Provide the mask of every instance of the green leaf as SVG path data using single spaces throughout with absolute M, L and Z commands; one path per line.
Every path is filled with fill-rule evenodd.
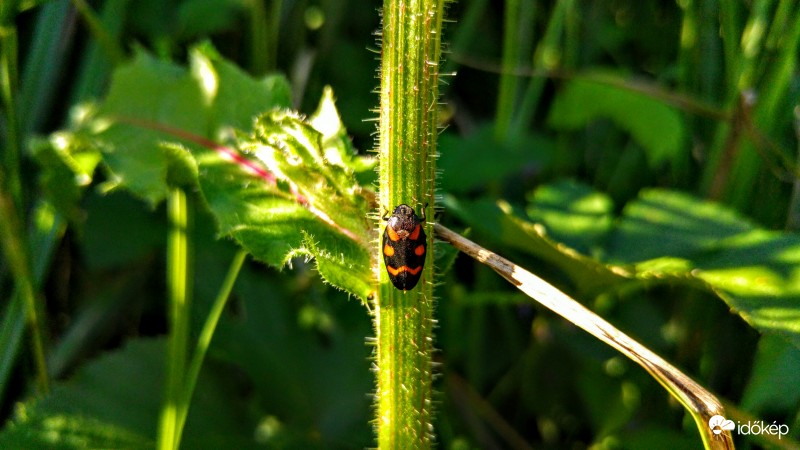
M 164 199 L 171 185 L 199 185 L 224 235 L 230 235 L 258 259 L 280 268 L 297 255 L 317 257 L 319 272 L 327 282 L 365 300 L 374 287 L 368 250 L 375 230 L 367 216 L 375 197 L 355 182 L 359 173 L 372 172 L 375 158 L 357 157 L 336 110 L 331 89 L 326 89 L 317 111 L 308 122 L 286 109 L 290 103 L 290 88 L 282 77 L 271 76 L 257 81 L 220 57 L 210 45 L 200 45 L 190 52 L 191 67 L 186 69 L 139 52 L 134 61 L 115 72 L 109 94 L 94 113 L 82 114 L 78 133 L 101 150 L 110 175 L 106 188 L 123 187 L 154 204 Z M 269 174 L 255 162 L 216 142 L 229 142 L 260 159 L 267 167 Z M 235 133 L 237 129 L 254 130 L 251 134 Z
M 187 70 L 169 62 L 157 60 L 140 51 L 134 60 L 114 72 L 109 93 L 90 122 L 86 124 L 86 129 L 98 131 L 95 136 L 104 154 L 104 162 L 112 174 L 106 188 L 123 187 L 154 204 L 164 199 L 168 191 L 168 164 L 176 158 L 169 157 L 167 152 L 174 154 L 174 148 L 168 143 L 176 144 L 180 142 L 178 138 L 156 128 L 175 130 L 192 135 L 205 136 L 206 132 L 205 105 L 200 87 Z M 193 177 L 188 174 L 180 179 Z
M 251 129 L 255 117 L 264 112 L 274 109 L 291 107 L 291 87 L 283 75 L 268 75 L 259 79 L 255 79 L 238 67 L 222 58 L 210 44 L 205 44 L 194 49 L 191 54 L 192 71 L 198 81 L 212 87 L 216 85 L 215 95 L 210 99 L 209 137 L 217 138 L 220 133 L 232 128 L 247 130 Z
M 604 237 L 611 231 L 613 222 L 613 202 L 608 196 L 594 190 L 590 186 L 574 181 L 564 180 L 541 186 L 528 195 L 529 206 L 526 211 L 531 220 L 543 224 L 552 238 L 557 241 L 565 243 L 584 254 L 593 254 Z
M 619 223 L 610 238 L 605 259 L 615 263 L 632 263 L 665 256 L 689 258 L 695 256 L 700 252 L 709 251 L 719 247 L 722 239 L 753 229 L 753 225 L 730 210 L 714 203 L 701 201 L 689 195 L 677 192 L 662 190 L 645 190 L 640 193 L 638 198 L 625 206 Z
M 595 120 L 603 118 L 613 121 L 616 125 L 631 134 L 632 138 L 647 150 L 647 155 L 652 166 L 658 166 L 679 156 L 686 136 L 685 126 L 680 114 L 672 107 L 657 99 L 624 87 L 627 81 L 614 74 L 599 74 L 590 79 L 577 78 L 568 82 L 558 94 L 550 111 L 547 124 L 557 129 L 566 130 L 575 130 L 583 128 Z
M 0 442 L 11 442 L 4 439 L 17 439 L 18 434 L 49 444 L 51 448 L 117 448 L 112 443 L 116 439 L 123 448 L 132 448 L 127 443 L 152 439 L 153 425 L 157 417 L 160 400 L 160 380 L 162 371 L 157 369 L 163 366 L 163 343 L 154 341 L 135 341 L 122 350 L 105 356 L 88 365 L 76 374 L 70 382 L 55 384 L 50 395 L 19 407 L 15 419 L 0 435 Z M 5 448 L 41 448 L 36 445 L 13 447 L 1 446 Z M 140 449 L 152 445 L 134 445 Z M 109 439 L 108 444 L 102 444 L 101 439 Z
M 224 235 L 230 235 L 256 258 L 274 266 L 281 267 L 294 257 L 308 255 L 316 258 L 320 275 L 331 284 L 365 300 L 373 288 L 369 251 L 371 227 L 367 219 L 368 207 L 352 177 L 347 176 L 349 168 L 330 165 L 323 155 L 320 133 L 294 116 L 278 112 L 261 116 L 251 142 L 244 145 L 267 163 L 278 182 L 248 173 L 216 153 L 208 152 L 199 160 L 202 175 L 200 179 L 202 192 Z
M 462 219 L 478 233 L 490 237 L 494 240 L 515 249 L 523 251 L 542 259 L 550 266 L 554 266 L 561 270 L 582 292 L 595 292 L 621 281 L 620 275 L 626 272 L 620 268 L 615 271 L 592 259 L 550 238 L 542 225 L 528 221 L 508 203 L 500 201 L 479 200 L 474 202 L 459 202 L 451 197 L 444 197 L 444 202 L 448 210 Z
M 588 197 L 590 205 L 605 197 L 586 189 L 560 183 L 537 190 L 557 198 L 565 199 L 572 188 L 577 192 L 571 203 L 564 204 L 556 216 L 550 216 L 552 209 L 538 210 L 536 204 L 529 209 L 548 223 L 546 227 L 523 219 L 507 203 L 482 201 L 464 204 L 445 197 L 449 209 L 477 230 L 513 248 L 532 254 L 561 269 L 582 291 L 590 293 L 612 292 L 629 282 L 648 283 L 654 280 L 709 291 L 723 300 L 750 325 L 761 332 L 778 334 L 800 348 L 800 271 L 800 235 L 761 230 L 729 209 L 682 193 L 655 189 L 643 191 L 638 198 L 627 205 L 605 244 L 605 266 L 556 241 L 549 236 L 565 236 L 570 244 L 583 241 L 574 238 L 572 211 L 581 211 Z M 588 210 L 600 214 L 592 227 L 591 221 L 585 222 L 581 233 L 602 236 L 608 232 L 609 223 L 603 212 L 610 206 L 602 200 Z
M 760 230 L 754 230 L 721 241 L 717 250 L 698 258 L 696 263 L 697 269 L 690 273 L 708 283 L 726 302 L 733 310 L 759 331 L 777 333 L 800 349 L 800 270 L 800 235 Z
M 797 234 L 774 232 L 757 229 L 754 225 L 723 206 L 694 198 L 685 194 L 661 190 L 642 191 L 639 198 L 626 206 L 621 219 L 609 243 L 607 260 L 636 264 L 636 278 L 649 279 L 671 276 L 694 287 L 703 286 L 716 294 L 753 327 L 763 332 L 778 333 L 800 348 L 800 275 L 794 268 L 800 265 L 800 238 Z
M 231 64 L 223 60 L 209 45 L 198 46 L 190 52 L 191 67 L 187 69 L 166 61 L 158 60 L 140 50 L 132 62 L 115 71 L 108 95 L 94 114 L 88 114 L 79 126 L 92 136 L 103 153 L 106 165 L 112 174 L 106 188 L 123 187 L 154 204 L 164 199 L 170 185 L 190 185 L 196 183 L 197 170 L 193 155 L 212 145 L 217 140 L 231 134 L 232 128 L 246 128 L 251 126 L 253 117 L 262 112 L 278 107 L 290 106 L 289 87 L 282 77 L 272 76 L 259 80 L 253 79 Z

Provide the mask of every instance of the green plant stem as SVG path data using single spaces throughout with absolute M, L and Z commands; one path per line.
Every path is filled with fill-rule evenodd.
M 444 0 L 385 0 L 383 8 L 379 158 L 380 204 L 388 209 L 404 203 L 431 219 L 434 211 L 435 177 L 435 158 L 437 130 L 438 75 L 440 56 L 440 42 Z M 431 444 L 431 393 L 433 338 L 433 242 L 431 225 L 429 221 L 425 226 L 428 242 L 427 262 L 418 285 L 410 291 L 400 291 L 392 286 L 383 263 L 380 245 L 376 246 L 376 264 L 379 275 L 379 290 L 375 307 L 375 323 L 377 338 L 378 385 L 377 390 L 377 428 L 379 449 L 429 448 Z
M 202 329 L 186 375 L 185 385 L 177 411 L 176 446 L 178 449 L 188 410 L 204 359 L 211 342 L 213 335 L 236 280 L 247 255 L 247 251 L 241 250 L 235 256 L 224 281 L 208 315 Z
M 167 210 L 170 227 L 167 254 L 167 281 L 169 304 L 169 319 L 170 327 L 167 348 L 167 355 L 164 402 L 159 423 L 158 446 L 160 450 L 177 449 L 179 444 L 178 425 L 178 413 L 186 379 L 186 368 L 190 318 L 189 249 L 188 229 L 189 223 L 189 209 L 185 191 L 175 187 L 170 193 L 167 202 Z

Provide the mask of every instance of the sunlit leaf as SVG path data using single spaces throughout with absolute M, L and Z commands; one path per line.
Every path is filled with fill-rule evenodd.
M 697 258 L 694 275 L 710 284 L 734 311 L 760 331 L 778 333 L 800 349 L 800 235 L 760 230 L 754 230 L 738 236 L 723 240 L 715 251 Z
M 140 50 L 132 62 L 115 71 L 108 95 L 95 112 L 80 123 L 83 129 L 92 133 L 103 154 L 104 161 L 111 173 L 106 188 L 122 187 L 153 203 L 157 203 L 165 197 L 170 185 L 190 185 L 196 183 L 197 171 L 192 153 L 201 151 L 203 146 L 230 135 L 233 128 L 248 128 L 257 114 L 278 107 L 289 107 L 289 89 L 282 77 L 271 76 L 260 80 L 255 80 L 221 58 L 209 45 L 192 49 L 189 69 L 167 61 L 158 60 Z
M 602 264 L 550 238 L 546 228 L 523 217 L 521 213 L 505 202 L 493 202 L 486 200 L 480 200 L 473 202 L 460 202 L 450 197 L 444 197 L 448 212 L 455 214 L 471 226 L 480 235 L 491 237 L 494 241 L 536 256 L 569 276 L 570 280 L 586 292 L 595 292 L 620 281 L 620 275 Z
M 364 300 L 372 289 L 369 250 L 374 228 L 367 217 L 374 195 L 356 183 L 357 175 L 373 171 L 375 159 L 357 156 L 337 112 L 330 89 L 326 89 L 317 112 L 307 121 L 290 110 L 290 89 L 283 77 L 272 76 L 256 80 L 221 58 L 209 44 L 191 50 L 189 69 L 139 52 L 133 61 L 115 72 L 108 96 L 95 108 L 86 108 L 77 124 L 78 132 L 62 134 L 71 141 L 88 143 L 84 145 L 102 157 L 109 174 L 104 189 L 124 188 L 154 204 L 164 199 L 171 186 L 199 186 L 219 224 L 222 234 L 232 236 L 258 259 L 281 268 L 295 256 L 316 257 L 319 271 L 326 281 Z M 45 185 L 54 185 L 53 191 L 76 176 L 90 177 L 94 167 L 44 171 L 52 174 Z M 76 149 L 61 156 L 52 149 L 40 153 L 57 169 L 82 155 Z M 64 204 L 75 204 L 81 193 L 73 188 L 60 191 Z M 236 155 L 235 146 L 261 161 L 248 161 L 245 155 Z
M 259 178 L 215 153 L 209 152 L 200 159 L 202 191 L 218 221 L 222 232 L 233 237 L 257 258 L 277 267 L 285 265 L 291 258 L 299 256 L 315 257 L 320 275 L 328 282 L 365 300 L 371 291 L 372 279 L 369 250 L 372 228 L 368 219 L 369 205 L 355 181 L 350 161 L 354 158 L 345 147 L 337 147 L 340 138 L 337 130 L 328 138 L 295 115 L 281 111 L 263 114 L 257 121 L 254 133 L 241 144 L 247 152 L 257 157 L 264 163 L 273 179 Z M 334 142 L 327 156 L 323 142 Z
M 538 190 L 565 201 L 557 216 L 550 215 L 553 208 L 539 212 L 534 202 L 531 209 L 545 224 L 534 223 L 524 219 L 507 204 L 493 205 L 485 201 L 463 204 L 447 199 L 450 209 L 477 230 L 511 247 L 533 254 L 559 268 L 580 288 L 592 292 L 612 291 L 624 283 L 656 280 L 712 292 L 727 303 L 733 311 L 759 331 L 778 334 L 800 348 L 800 235 L 761 230 L 729 209 L 676 192 L 661 190 L 647 190 L 626 206 L 600 252 L 606 261 L 605 265 L 557 242 L 552 236 L 563 236 L 566 243 L 583 242 L 574 237 L 574 222 L 563 219 L 586 207 L 586 198 L 605 198 L 583 188 L 579 196 L 569 183 L 558 183 Z M 602 214 L 593 223 L 587 221 L 583 233 L 601 236 L 608 233 L 609 221 L 602 212 L 607 210 L 603 200 L 599 209 L 589 208 Z
M 613 203 L 608 196 L 594 190 L 589 186 L 572 181 L 564 180 L 539 187 L 528 196 L 529 205 L 527 209 L 528 216 L 535 222 L 543 224 L 552 238 L 557 241 L 565 243 L 585 254 L 592 254 L 598 244 L 611 231 L 613 218 Z
M 676 192 L 657 190 L 646 190 L 641 192 L 638 198 L 625 206 L 621 219 L 610 239 L 606 256 L 607 260 L 616 263 L 640 262 L 646 260 L 665 256 L 676 257 L 691 257 L 718 247 L 721 239 L 739 234 L 753 228 L 752 224 L 732 211 L 714 203 L 700 201 L 692 196 Z

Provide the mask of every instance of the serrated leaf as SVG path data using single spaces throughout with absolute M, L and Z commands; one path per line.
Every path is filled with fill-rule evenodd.
M 336 217 L 338 226 L 355 233 L 361 242 L 368 240 L 370 227 L 366 221 L 367 207 L 367 199 L 362 195 L 363 191 L 354 179 L 352 169 L 341 160 L 338 164 L 333 162 L 327 157 L 322 134 L 293 113 L 285 111 L 274 111 L 260 116 L 256 122 L 254 133 L 249 142 L 242 144 L 245 150 L 260 159 L 266 166 L 268 170 L 280 180 L 290 183 L 295 187 L 300 199 L 331 217 Z
M 170 154 L 174 156 L 174 147 L 163 141 L 164 137 L 162 133 L 147 129 L 139 129 L 129 126 L 114 125 L 101 134 L 104 163 L 111 173 L 108 180 L 104 184 L 104 190 L 109 191 L 116 188 L 123 188 L 154 205 L 162 201 L 168 193 L 170 168 L 169 164 L 173 159 Z M 192 179 L 192 172 L 185 172 L 173 177 L 180 180 Z M 189 164 L 174 168 L 173 173 L 179 173 L 181 168 L 191 167 Z
M 371 277 L 369 252 L 365 246 L 347 236 L 333 223 L 327 223 L 298 202 L 291 194 L 283 191 L 277 186 L 244 171 L 239 167 L 213 153 L 209 153 L 200 160 L 201 174 L 201 190 L 212 212 L 218 220 L 221 233 L 232 237 L 256 258 L 276 267 L 283 267 L 292 257 L 307 255 L 318 257 L 319 274 L 330 283 L 365 300 L 371 290 L 370 283 Z M 361 218 L 366 226 L 366 210 Z M 362 227 L 358 233 L 365 233 L 369 230 Z
M 252 127 L 254 118 L 261 113 L 277 108 L 289 108 L 291 104 L 291 87 L 283 75 L 268 75 L 259 79 L 255 79 L 233 64 L 225 60 L 209 45 L 202 45 L 193 50 L 191 54 L 192 69 L 199 80 L 217 84 L 217 90 L 210 104 L 210 137 L 216 138 L 219 130 L 231 127 L 247 131 Z
M 356 156 L 356 151 L 342 122 L 336 106 L 333 91 L 330 86 L 326 86 L 317 109 L 313 115 L 309 117 L 308 124 L 322 135 L 322 148 L 326 163 L 344 168 L 347 176 L 355 175 L 359 185 L 370 186 L 374 184 L 376 175 L 375 170 L 378 159 L 370 156 Z
M 329 244 L 327 249 L 317 245 L 315 236 L 308 235 L 304 242 L 305 249 L 315 258 L 318 271 L 325 281 L 334 286 L 340 287 L 356 295 L 365 302 L 373 288 L 372 275 L 368 269 L 370 265 L 369 253 L 364 251 L 361 247 L 350 246 L 346 240 L 342 240 L 334 245 Z
M 166 61 L 157 60 L 145 53 L 139 52 L 131 63 L 123 66 L 114 72 L 108 95 L 100 105 L 93 121 L 85 124 L 88 129 L 96 132 L 95 136 L 104 155 L 104 162 L 112 174 L 106 188 L 123 187 L 154 204 L 160 202 L 168 194 L 169 157 L 164 143 L 180 143 L 178 138 L 156 128 L 180 130 L 188 134 L 204 136 L 206 132 L 205 108 L 201 88 L 186 69 Z M 192 178 L 190 173 L 178 179 Z
M 323 153 L 326 161 L 331 164 L 352 170 L 354 169 L 355 155 L 355 150 L 352 145 L 336 108 L 332 89 L 328 85 L 323 89 L 323 94 L 317 109 L 313 115 L 309 117 L 308 124 L 321 134 Z
M 633 90 L 624 88 L 625 79 L 612 74 L 595 75 L 597 79 L 574 79 L 566 83 L 555 99 L 548 118 L 548 124 L 556 129 L 573 130 L 584 128 L 590 123 L 601 118 L 609 119 L 632 136 L 646 150 L 651 165 L 657 166 L 680 155 L 685 136 L 685 126 L 678 111 L 659 100 Z M 600 81 L 604 78 L 612 83 Z
M 331 90 L 327 90 L 311 123 L 288 110 L 290 89 L 282 77 L 255 80 L 224 60 L 207 44 L 190 51 L 191 67 L 186 69 L 140 52 L 133 62 L 116 71 L 108 96 L 95 113 L 84 115 L 80 125 L 81 132 L 88 134 L 102 151 L 106 165 L 111 172 L 105 187 L 123 187 L 153 203 L 161 202 L 171 186 L 190 186 L 198 183 L 219 223 L 222 234 L 232 236 L 258 259 L 281 268 L 294 256 L 318 257 L 318 270 L 326 281 L 365 300 L 371 291 L 372 277 L 369 254 L 374 231 L 368 218 L 370 193 L 356 183 L 356 171 L 370 168 L 369 158 L 357 157 L 336 111 Z M 216 142 L 230 142 L 236 137 L 236 145 L 249 151 L 266 164 L 269 174 L 257 163 Z M 234 132 L 237 128 L 245 130 L 254 129 L 253 133 Z

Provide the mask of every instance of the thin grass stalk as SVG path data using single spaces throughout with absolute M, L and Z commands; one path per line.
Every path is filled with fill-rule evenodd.
M 99 44 L 113 65 L 117 65 L 125 61 L 126 55 L 124 50 L 116 38 L 106 28 L 101 20 L 88 3 L 84 0 L 71 0 L 74 6 L 88 26 L 94 38 Z
M 502 71 L 500 79 L 495 126 L 495 133 L 498 138 L 504 138 L 509 130 L 513 116 L 517 94 L 519 78 L 515 73 L 518 63 L 520 46 L 518 40 L 521 4 L 519 0 L 505 0 L 502 59 Z
M 15 295 L 20 297 L 24 306 L 27 325 L 30 335 L 31 350 L 35 369 L 36 389 L 42 394 L 49 393 L 49 378 L 45 356 L 44 331 L 42 326 L 43 320 L 43 302 L 36 289 L 32 274 L 27 242 L 25 238 L 19 215 L 11 196 L 5 189 L 4 171 L 0 168 L 0 241 L 2 245 L 4 254 L 15 280 Z
M 41 324 L 44 323 L 44 302 L 35 288 L 36 284 L 33 278 L 30 254 L 30 247 L 24 230 L 23 197 L 21 178 L 20 155 L 22 144 L 20 132 L 17 101 L 19 73 L 18 66 L 18 41 L 16 27 L 12 24 L 6 23 L 6 19 L 14 16 L 4 7 L 0 24 L 0 93 L 2 100 L 5 123 L 5 138 L 2 143 L 4 156 L 3 164 L 0 168 L 0 240 L 5 256 L 15 280 L 17 295 L 21 296 L 26 310 L 27 323 L 30 333 L 32 352 L 36 375 L 36 385 L 39 393 L 47 393 L 49 389 L 49 380 L 45 357 L 44 330 Z
M 562 55 L 561 41 L 566 20 L 569 12 L 574 9 L 573 0 L 559 0 L 554 7 L 551 14 L 544 34 L 534 50 L 532 71 L 539 72 L 547 73 L 557 69 L 561 63 Z M 515 122 L 512 126 L 512 132 L 520 133 L 530 124 L 547 80 L 542 77 L 532 77 L 524 94 Z
M 240 250 L 234 257 L 224 281 L 208 315 L 198 338 L 197 344 L 188 368 L 184 389 L 177 414 L 176 441 L 176 448 L 179 446 L 189 407 L 201 369 L 215 330 L 239 273 L 247 255 L 244 250 Z
M 277 63 L 277 53 L 282 0 L 269 0 L 269 10 L 263 0 L 250 0 L 248 4 L 250 21 L 249 37 L 248 42 L 250 53 L 250 71 L 256 75 L 262 75 L 275 68 Z
M 22 187 L 20 175 L 20 155 L 22 143 L 20 133 L 17 98 L 19 77 L 18 64 L 18 39 L 16 27 L 12 25 L 0 24 L 0 85 L 5 123 L 4 129 L 6 136 L 4 142 L 3 157 L 4 168 L 6 172 L 3 188 L 6 189 L 14 203 L 15 210 L 22 206 Z

